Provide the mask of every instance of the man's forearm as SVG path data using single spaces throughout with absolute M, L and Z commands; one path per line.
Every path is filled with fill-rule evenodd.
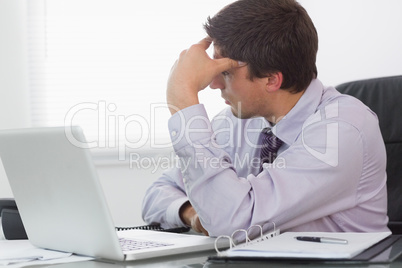
M 178 211 L 181 206 L 189 200 L 180 185 L 176 184 L 172 177 L 176 176 L 181 179 L 180 170 L 176 169 L 167 172 L 172 176 L 165 174 L 152 184 L 145 194 L 142 206 L 142 216 L 145 222 L 149 223 L 160 223 L 165 228 L 171 228 L 179 226 L 184 226 L 184 223 L 180 219 Z

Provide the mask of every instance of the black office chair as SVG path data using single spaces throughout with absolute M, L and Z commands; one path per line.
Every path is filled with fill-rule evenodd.
M 378 115 L 380 127 L 386 148 L 387 156 L 387 175 L 388 205 L 389 227 L 394 234 L 402 234 L 402 117 L 402 76 L 394 76 L 392 77 L 376 78 L 345 83 L 336 87 L 339 92 L 353 96 L 359 99 L 374 111 Z

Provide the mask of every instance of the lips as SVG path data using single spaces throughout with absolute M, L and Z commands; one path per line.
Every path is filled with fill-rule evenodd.
M 230 101 L 229 101 L 222 95 L 220 96 L 224 99 L 225 103 L 225 104 L 230 105 L 231 105 Z

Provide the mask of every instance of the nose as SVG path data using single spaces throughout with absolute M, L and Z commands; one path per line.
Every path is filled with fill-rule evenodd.
M 224 82 L 222 76 L 223 75 L 217 75 L 211 82 L 209 86 L 212 89 L 224 89 L 225 87 Z

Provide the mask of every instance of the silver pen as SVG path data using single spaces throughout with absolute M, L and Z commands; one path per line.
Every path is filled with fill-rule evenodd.
M 327 237 L 319 237 L 301 236 L 297 236 L 296 239 L 300 241 L 314 242 L 323 243 L 342 244 L 348 244 L 348 241 L 344 239 L 333 238 Z

